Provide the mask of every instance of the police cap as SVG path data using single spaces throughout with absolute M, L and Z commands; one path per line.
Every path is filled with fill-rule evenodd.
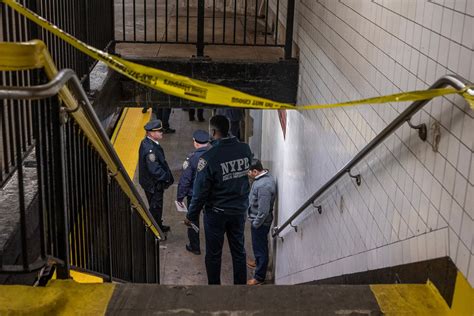
M 210 137 L 208 133 L 209 132 L 207 132 L 203 130 L 196 130 L 193 134 L 193 138 L 197 143 L 204 144 L 209 142 Z
M 155 119 L 150 121 L 144 126 L 144 129 L 147 131 L 158 131 L 163 129 L 161 120 Z

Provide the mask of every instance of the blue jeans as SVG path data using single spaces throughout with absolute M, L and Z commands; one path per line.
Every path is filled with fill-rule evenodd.
M 270 225 L 263 225 L 258 228 L 251 227 L 252 245 L 256 262 L 256 267 L 254 277 L 256 280 L 261 282 L 265 281 L 268 263 L 269 259 L 268 248 L 268 234 L 270 229 Z
M 221 284 L 220 276 L 221 272 L 221 260 L 224 237 L 226 233 L 231 253 L 233 266 L 233 272 L 234 284 L 246 284 L 247 278 L 246 255 L 244 245 L 244 230 L 246 218 L 245 214 L 239 215 L 227 215 L 220 212 L 209 211 L 205 211 L 203 220 L 204 224 L 205 232 L 206 249 L 205 262 L 208 279 L 208 284 Z

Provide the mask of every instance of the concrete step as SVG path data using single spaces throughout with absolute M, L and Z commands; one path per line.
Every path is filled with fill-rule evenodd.
M 239 286 L 178 286 L 134 284 L 117 285 L 107 310 L 109 315 L 121 315 L 170 314 L 185 315 L 190 314 L 211 315 L 382 315 L 379 306 L 369 286 L 363 285 L 287 285 Z
M 18 286 L 0 285 L 0 315 L 20 314 L 37 315 L 146 315 L 150 314 L 171 315 L 363 315 L 473 315 L 473 306 L 474 292 L 462 275 L 457 281 L 454 300 L 450 309 L 433 284 L 429 282 L 425 284 L 336 285 L 288 285 L 236 286 L 211 286 L 203 285 L 191 286 L 140 284 L 115 284 L 107 283 L 83 284 L 70 280 L 52 280 L 44 287 Z

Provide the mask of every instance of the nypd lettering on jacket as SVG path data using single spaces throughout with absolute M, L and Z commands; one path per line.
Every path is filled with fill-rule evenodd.
M 247 174 L 252 156 L 252 154 L 248 144 L 239 142 L 235 137 L 229 137 L 212 142 L 212 148 L 202 154 L 197 165 L 197 171 L 194 183 L 192 200 L 188 209 L 187 218 L 192 221 L 198 219 L 200 210 L 204 208 L 206 212 L 222 212 L 229 215 L 236 214 L 244 214 L 248 207 L 248 196 L 250 189 Z
M 232 179 L 239 178 L 247 175 L 249 168 L 249 159 L 246 157 L 242 159 L 238 159 L 221 163 L 222 173 L 222 180 L 225 181 Z

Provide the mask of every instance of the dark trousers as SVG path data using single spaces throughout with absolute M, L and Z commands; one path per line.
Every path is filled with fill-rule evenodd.
M 188 227 L 187 232 L 190 247 L 194 250 L 200 250 L 200 243 L 199 232 L 197 232 L 192 228 Z M 193 197 L 189 196 L 187 198 L 187 204 L 189 208 L 189 206 L 192 198 Z M 198 218 L 195 222 L 194 220 L 193 222 L 197 227 L 199 227 L 199 216 Z
M 268 263 L 269 259 L 268 248 L 268 234 L 270 229 L 270 225 L 263 225 L 258 228 L 251 227 L 252 245 L 256 262 L 256 267 L 255 271 L 254 278 L 255 279 L 261 282 L 265 281 Z
M 190 121 L 192 119 L 194 119 L 196 110 L 193 108 L 188 110 L 189 117 Z M 197 116 L 198 120 L 202 120 L 204 119 L 203 114 L 203 109 L 197 109 Z
M 233 272 L 234 284 L 246 284 L 247 279 L 246 256 L 244 245 L 244 240 L 245 214 L 239 215 L 227 215 L 220 212 L 208 211 L 204 211 L 204 220 L 206 249 L 205 262 L 208 279 L 208 284 L 221 284 L 220 276 L 221 272 L 221 260 L 224 237 L 226 233 L 231 253 L 233 266 Z
M 146 195 L 149 205 L 149 210 L 152 215 L 155 219 L 158 225 L 162 226 L 163 201 L 164 190 L 158 190 L 153 193 L 146 191 L 145 190 Z
M 166 129 L 170 127 L 169 122 L 170 115 L 171 113 L 171 109 L 169 108 L 162 108 L 154 107 L 156 118 L 162 121 L 163 127 L 164 128 Z
M 240 121 L 230 121 L 230 128 L 231 134 L 239 139 L 240 139 Z

